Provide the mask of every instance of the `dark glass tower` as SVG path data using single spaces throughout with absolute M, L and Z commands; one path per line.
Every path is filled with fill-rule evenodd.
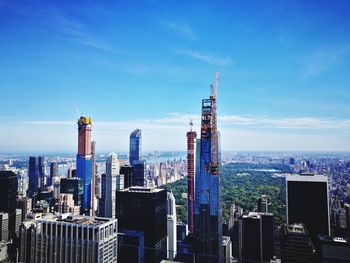
M 142 143 L 142 134 L 140 129 L 136 129 L 130 134 L 130 138 L 129 161 L 132 166 L 134 162 L 137 161 L 141 160 L 142 156 L 142 147 L 141 149 Z
M 201 131 L 201 136 L 199 154 L 199 166 L 196 170 L 195 191 L 195 223 L 194 227 L 195 239 L 195 246 L 198 262 L 211 262 L 215 263 L 223 261 L 222 230 L 222 226 L 220 200 L 220 181 L 219 177 L 220 163 L 219 134 L 217 130 L 216 115 L 216 96 L 218 85 L 218 73 L 215 82 L 211 87 L 211 95 L 209 99 L 202 99 L 202 106 Z
M 281 243 L 280 248 L 281 246 L 281 259 L 283 263 L 293 263 L 297 262 L 310 263 L 322 262 L 317 260 L 316 255 L 316 251 L 313 243 L 310 238 L 309 234 L 304 224 L 292 224 L 290 225 L 284 225 L 282 228 Z
M 154 262 L 159 262 L 167 257 L 167 212 L 166 208 L 167 196 L 166 190 L 162 189 L 139 187 L 132 187 L 127 189 L 116 191 L 116 213 L 118 221 L 118 225 L 119 229 L 138 231 L 142 231 L 144 234 L 145 256 L 145 262 L 153 263 Z
M 15 232 L 16 218 L 16 209 L 17 203 L 16 201 L 18 185 L 17 176 L 11 171 L 0 171 L 0 212 L 8 213 L 8 219 L 9 217 L 8 225 L 10 237 L 13 237 Z
M 132 185 L 135 186 L 141 186 L 141 187 L 145 186 L 146 170 L 146 162 L 143 160 L 139 160 L 141 161 L 134 161 L 133 165 L 132 166 Z
M 44 163 L 44 157 L 29 157 L 29 163 L 28 172 L 29 182 L 28 193 L 30 197 L 32 197 L 34 193 L 39 193 L 37 192 L 43 191 L 44 183 L 44 170 L 45 172 Z
M 73 194 L 74 204 L 76 206 L 77 206 L 81 207 L 83 202 L 84 184 L 83 180 L 79 178 L 62 178 L 60 184 L 60 193 L 71 194 Z
M 306 226 L 312 240 L 315 241 L 317 234 L 329 235 L 330 231 L 328 191 L 328 177 L 321 175 L 314 175 L 306 174 L 304 175 L 287 175 L 286 178 L 287 224 L 302 223 Z
M 242 219 L 242 227 L 240 233 L 241 238 L 240 238 L 242 250 L 242 262 L 254 262 L 258 263 L 263 262 L 269 262 L 273 258 L 274 248 L 274 227 L 273 214 L 263 213 L 249 213 L 248 215 L 244 215 Z
M 130 165 L 124 164 L 120 166 L 120 174 L 123 175 L 124 175 L 124 189 L 128 188 L 132 186 L 132 167 Z
M 145 164 L 146 166 L 145 161 L 141 159 L 142 157 L 142 134 L 140 129 L 135 129 L 130 135 L 130 143 L 129 162 L 132 167 L 132 185 L 135 186 L 141 186 L 141 187 L 145 186 L 146 169 Z

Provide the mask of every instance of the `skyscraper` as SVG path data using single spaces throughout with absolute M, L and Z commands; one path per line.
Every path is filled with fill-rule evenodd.
M 177 223 L 175 202 L 175 198 L 172 192 L 168 192 L 167 195 L 167 225 L 168 245 L 168 259 L 173 260 L 176 254 L 177 248 Z
M 91 143 L 92 165 L 92 171 L 91 190 L 91 210 L 92 216 L 95 216 L 95 212 L 96 206 L 95 202 L 96 198 L 95 190 L 96 188 L 96 143 L 97 142 L 93 141 Z
M 3 212 L 8 213 L 9 222 L 8 227 L 9 225 L 9 232 L 11 238 L 15 232 L 16 218 L 16 211 L 17 205 L 16 201 L 18 184 L 16 174 L 11 171 L 0 171 L 0 212 Z
M 27 214 L 31 212 L 32 208 L 32 199 L 28 197 L 19 196 L 17 200 L 17 208 L 20 208 L 22 211 L 22 221 L 24 220 Z
M 307 174 L 299 175 L 293 175 L 291 174 L 286 176 L 286 194 L 287 216 L 287 224 L 302 223 L 305 225 L 314 242 L 317 234 L 329 235 L 330 229 L 328 191 L 328 176 Z
M 135 186 L 140 186 L 142 187 L 146 185 L 146 164 L 145 160 L 141 160 L 137 161 L 134 161 L 132 165 L 132 185 Z
M 74 178 L 63 178 L 61 179 L 60 188 L 60 193 L 69 194 L 73 194 L 74 204 L 75 206 L 79 206 L 81 208 L 83 202 L 84 188 L 84 183 L 82 179 L 76 177 Z
M 8 213 L 6 213 L 0 212 L 0 241 L 8 241 L 9 236 L 9 232 L 8 223 L 9 225 Z
M 240 232 L 240 246 L 242 254 L 242 262 L 253 262 L 258 263 L 269 262 L 273 258 L 274 248 L 274 227 L 273 214 L 263 213 L 250 213 L 247 215 L 243 215 L 242 220 Z
M 129 162 L 132 167 L 132 185 L 135 186 L 141 186 L 141 187 L 145 186 L 146 172 L 146 165 L 145 161 L 141 159 L 142 157 L 142 134 L 140 129 L 135 129 L 130 135 L 130 137 Z
M 268 213 L 268 209 L 267 196 L 265 195 L 261 195 L 261 196 L 257 201 L 257 212 Z
M 117 205 L 116 210 L 118 222 L 118 226 L 120 229 L 129 230 L 140 231 L 144 232 L 145 258 L 146 263 L 160 262 L 162 259 L 166 259 L 167 239 L 167 209 L 166 211 L 167 194 L 164 189 L 140 187 L 131 187 L 120 191 L 117 191 L 116 200 Z
M 317 239 L 317 247 L 318 261 L 316 262 L 329 263 L 339 263 L 350 262 L 350 240 L 342 238 L 336 237 L 335 238 L 328 236 L 322 235 L 318 235 Z
M 79 215 L 80 211 L 80 207 L 74 205 L 74 203 L 73 194 L 61 194 L 59 195 L 58 208 L 58 212 L 62 214 L 66 213 L 70 213 L 75 215 Z
M 116 219 L 112 219 L 84 216 L 73 216 L 68 214 L 56 215 L 49 214 L 46 216 L 36 220 L 23 222 L 21 233 L 21 239 L 20 262 L 58 262 L 56 263 L 70 262 L 74 263 L 83 262 L 92 263 L 117 262 L 117 251 L 118 243 L 117 239 L 118 225 Z
M 50 165 L 50 175 L 49 179 L 47 183 L 47 185 L 52 185 L 53 181 L 52 183 L 53 178 L 59 176 L 58 171 L 58 163 L 56 162 L 51 162 Z
M 144 242 L 144 233 L 143 231 L 139 231 L 119 229 L 118 238 L 119 247 L 118 248 L 118 262 L 142 263 L 144 263 L 144 255 L 145 251 Z
M 284 225 L 282 229 L 281 244 L 281 258 L 283 263 L 293 263 L 297 262 L 314 263 L 318 262 L 316 259 L 316 251 L 314 245 L 311 240 L 308 232 L 304 224 L 299 224 Z
M 190 124 L 191 128 L 189 132 L 187 132 L 187 172 L 188 176 L 187 181 L 187 188 L 188 216 L 188 224 L 189 230 L 191 234 L 194 234 L 194 210 L 195 188 L 195 155 L 196 137 L 197 135 L 195 131 L 192 131 L 192 126 L 193 124 L 191 120 Z
M 44 170 L 45 172 L 44 163 L 44 157 L 29 157 L 29 165 L 28 170 L 29 184 L 28 193 L 31 198 L 35 192 L 36 193 L 40 191 L 43 191 L 44 183 Z
M 92 188 L 91 190 L 92 176 L 92 156 L 91 143 L 91 139 L 92 119 L 89 117 L 85 117 L 81 116 L 77 122 L 78 126 L 78 151 L 76 163 L 77 176 L 83 180 L 84 184 L 84 190 L 83 199 L 82 210 L 84 214 L 88 215 L 90 214 L 91 204 Z
M 116 210 L 116 200 L 117 180 L 117 176 L 121 177 L 120 176 L 120 167 L 118 159 L 116 153 L 111 153 L 106 163 L 106 175 L 102 177 L 102 186 L 101 197 L 99 201 L 99 216 L 111 218 L 116 218 L 115 208 Z M 124 187 L 124 182 L 123 185 Z
M 219 169 L 220 161 L 219 136 L 217 129 L 216 102 L 216 97 L 218 85 L 218 73 L 215 82 L 211 87 L 211 94 L 209 99 L 202 99 L 202 106 L 201 131 L 200 151 L 199 157 L 199 166 L 197 170 L 195 182 L 195 224 L 194 228 L 197 258 L 197 262 L 223 262 L 222 227 L 220 199 L 220 181 L 219 177 L 220 167 Z
M 124 164 L 120 166 L 120 174 L 123 175 L 124 175 L 124 189 L 132 186 L 132 167 L 130 165 Z
M 142 156 L 142 134 L 140 129 L 135 129 L 130 135 L 130 137 L 129 162 L 132 166 L 134 162 L 137 161 L 141 160 Z

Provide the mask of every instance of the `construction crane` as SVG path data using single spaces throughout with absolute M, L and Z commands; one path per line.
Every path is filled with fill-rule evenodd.
M 217 100 L 216 99 L 217 93 L 219 82 L 219 72 L 216 73 L 216 78 L 214 83 L 212 84 L 211 85 L 211 94 L 210 98 L 213 99 Z
M 193 123 L 193 119 L 190 115 L 189 109 L 187 112 L 189 124 L 190 126 L 190 132 L 192 132 Z

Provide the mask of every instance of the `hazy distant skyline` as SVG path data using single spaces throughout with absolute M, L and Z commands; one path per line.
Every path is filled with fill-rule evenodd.
M 56 151 L 75 152 L 77 147 L 77 124 L 78 113 L 93 117 L 93 138 L 96 142 L 98 151 L 128 151 L 129 133 L 137 127 L 143 130 L 143 150 L 185 150 L 188 125 L 187 109 L 194 119 L 195 129 L 199 133 L 201 99 L 209 97 L 209 84 L 214 80 L 216 71 L 220 72 L 218 96 L 218 122 L 223 150 L 245 151 L 350 151 L 350 59 L 350 1 L 252 1 L 248 3 L 228 1 L 132 1 L 8 1 L 0 0 L 0 151 Z

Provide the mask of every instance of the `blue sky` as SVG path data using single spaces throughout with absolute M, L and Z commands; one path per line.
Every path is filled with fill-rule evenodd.
M 145 150 L 182 150 L 186 148 L 185 134 L 188 127 L 187 110 L 191 114 L 198 129 L 201 100 L 209 95 L 209 84 L 214 80 L 216 71 L 220 72 L 218 99 L 219 128 L 222 134 L 222 149 L 227 150 L 328 150 L 345 151 L 350 149 L 350 32 L 350 1 L 80 1 L 32 1 L 0 0 L 0 151 L 75 151 L 77 132 L 75 123 L 79 112 L 91 116 L 94 121 L 93 135 L 99 151 L 124 151 L 128 149 L 128 135 L 136 127 L 143 129 L 143 145 Z

